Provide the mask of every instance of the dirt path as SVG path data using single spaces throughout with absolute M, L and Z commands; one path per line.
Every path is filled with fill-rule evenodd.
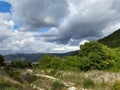
M 28 70 L 30 71 L 25 73 L 28 73 L 34 75 L 38 77 L 42 77 L 53 80 L 54 81 L 59 81 L 63 83 L 67 88 L 68 86 L 68 90 L 79 90 L 75 87 L 74 86 L 74 85 L 69 83 L 68 85 L 68 83 L 63 81 L 59 79 L 48 75 L 40 74 L 33 74 L 33 71 L 32 70 Z M 39 89 L 41 88 L 36 86 L 32 84 L 31 85 L 32 87 L 37 89 L 38 90 L 45 90 L 43 89 Z
M 33 74 L 39 77 L 44 77 L 50 79 L 54 81 L 61 81 L 66 87 L 70 87 L 72 85 L 65 83 L 67 82 L 62 81 L 59 79 L 51 76 L 39 74 Z

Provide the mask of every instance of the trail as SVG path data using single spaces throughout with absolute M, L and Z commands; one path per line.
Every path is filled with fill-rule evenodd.
M 72 86 L 72 85 L 60 80 L 60 79 L 50 76 L 41 74 L 32 74 L 38 77 L 42 77 L 50 79 L 54 81 L 59 81 L 63 83 L 68 89 L 66 90 L 78 90 L 76 87 Z M 41 88 L 36 86 L 36 85 L 31 84 L 32 87 L 38 90 L 43 90 L 45 89 L 41 89 Z
M 30 72 L 25 72 L 33 75 L 34 75 L 38 77 L 42 77 L 50 79 L 54 81 L 59 81 L 65 85 L 68 89 L 66 90 L 79 90 L 71 84 L 69 82 L 69 84 L 59 79 L 48 75 L 40 74 L 33 74 L 33 71 L 31 69 Z M 45 89 L 40 89 L 42 88 L 36 86 L 36 85 L 31 84 L 32 87 L 38 90 L 43 90 Z

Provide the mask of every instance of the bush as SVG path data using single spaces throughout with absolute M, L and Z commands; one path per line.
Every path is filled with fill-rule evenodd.
M 65 89 L 65 85 L 62 83 L 58 81 L 56 81 L 52 83 L 52 89 L 50 90 L 61 90 Z
M 24 80 L 30 83 L 31 83 L 37 80 L 37 77 L 34 75 L 27 74 L 21 78 L 25 79 Z
M 12 61 L 11 65 L 13 66 L 11 67 L 18 68 L 31 68 L 32 67 L 32 63 L 28 61 L 18 60 L 14 61 Z
M 80 69 L 85 71 L 93 69 L 101 70 L 106 69 L 112 68 L 111 67 L 113 64 L 112 60 L 116 59 L 115 58 L 114 53 L 114 51 L 107 47 L 97 42 L 91 42 L 89 43 L 84 44 L 86 45 L 82 45 L 80 48 L 82 49 L 78 52 L 78 56 L 79 55 L 81 59 L 80 62 L 81 62 L 80 65 Z
M 44 69 L 48 69 L 53 68 L 54 69 L 58 69 L 59 65 L 60 65 L 61 59 L 59 57 L 47 55 L 43 55 L 40 59 L 38 63 L 38 67 Z
M 10 70 L 6 69 L 6 73 L 12 78 L 15 80 L 21 81 L 21 77 L 20 72 L 14 69 L 8 69 Z
M 78 71 L 79 69 L 80 61 L 78 56 L 68 56 L 63 58 L 62 57 L 59 69 L 62 70 L 71 70 Z
M 97 70 L 108 70 L 115 71 L 120 70 L 120 53 L 116 52 L 115 50 L 111 49 L 104 45 L 98 42 L 94 42 L 96 41 L 93 42 L 85 43 L 85 45 L 80 46 L 80 50 L 75 53 L 77 53 L 76 55 L 68 56 L 61 58 L 55 56 L 43 55 L 40 59 L 38 63 L 38 68 L 45 69 L 63 70 L 67 70 L 80 71 Z
M 19 90 L 23 89 L 19 86 L 15 84 L 11 83 L 7 81 L 6 82 L 6 78 L 5 80 L 1 75 L 0 77 L 0 90 Z
M 87 42 L 89 43 L 85 43 L 85 44 L 80 46 L 80 52 L 79 50 L 78 55 L 81 57 L 86 56 L 91 52 L 95 52 L 100 55 L 102 55 L 100 56 L 104 55 L 104 52 L 102 47 L 103 45 L 97 42 Z
M 1 54 L 0 56 L 0 66 L 3 66 L 4 65 L 4 61 L 5 61 L 3 56 Z
M 15 87 L 9 87 L 4 90 L 20 90 Z
M 116 81 L 112 87 L 112 90 L 120 90 L 120 81 Z
M 93 88 L 95 86 L 94 81 L 89 78 L 88 78 L 84 80 L 83 85 L 84 88 Z

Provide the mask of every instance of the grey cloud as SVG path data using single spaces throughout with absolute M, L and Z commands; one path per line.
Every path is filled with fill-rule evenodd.
M 40 36 L 47 37 L 56 37 L 59 33 L 57 29 L 57 28 L 54 27 L 52 28 L 47 32 L 42 33 L 42 35 Z
M 5 54 L 20 53 L 36 53 L 43 52 L 41 53 L 46 53 L 50 52 L 48 53 L 63 52 L 67 52 L 72 50 L 76 50 L 79 49 L 79 48 L 75 46 L 71 46 L 62 44 L 52 43 L 44 41 L 44 38 L 40 37 L 42 38 L 40 38 L 36 36 L 40 34 L 37 32 L 26 32 L 12 29 L 14 28 L 9 26 L 11 26 L 11 24 L 10 22 L 12 21 L 7 21 L 6 21 L 8 17 L 4 18 L 3 20 L 1 15 L 0 20 L 1 20 L 0 23 L 0 54 Z M 6 22 L 5 24 L 4 22 L 4 19 L 5 19 L 5 21 L 8 22 L 7 24 Z M 56 30 L 52 29 L 50 29 L 54 31 Z M 51 33 L 53 32 L 49 32 L 49 34 Z M 61 49 L 62 47 L 62 51 Z
M 110 29 L 103 30 L 106 28 L 112 26 L 110 25 L 118 24 L 120 20 L 120 12 L 118 5 L 119 7 L 120 2 L 117 0 L 109 0 L 109 3 L 108 0 L 92 0 L 94 1 L 82 0 L 84 1 L 77 0 L 77 4 L 76 1 L 76 0 L 71 1 L 73 2 L 69 2 L 70 7 L 70 11 L 71 11 L 68 15 L 60 25 L 58 28 L 59 34 L 60 35 L 56 35 L 56 38 L 53 38 L 53 37 L 46 39 L 49 41 L 56 41 L 62 43 L 68 43 L 72 37 L 72 39 L 75 39 L 80 41 L 85 39 L 90 40 L 95 40 L 105 36 L 105 35 L 109 35 L 107 34 L 109 31 L 109 34 L 113 32 L 115 30 L 108 30 Z M 113 6 L 116 5 L 116 7 Z
M 61 18 L 67 15 L 68 13 L 68 7 L 67 9 L 68 5 L 67 0 L 18 0 L 20 1 L 13 0 L 8 1 L 11 3 L 13 8 L 12 9 L 13 17 L 16 21 L 16 22 L 27 25 L 31 28 L 49 27 L 56 26 L 59 24 Z

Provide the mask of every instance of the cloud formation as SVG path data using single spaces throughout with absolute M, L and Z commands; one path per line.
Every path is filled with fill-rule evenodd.
M 79 45 L 90 40 L 96 40 L 105 36 L 120 28 L 120 9 L 119 11 L 120 5 L 120 1 L 116 0 L 63 0 L 18 0 L 20 1 L 12 0 L 7 0 L 5 1 L 9 2 L 12 6 L 11 14 L 7 13 L 6 14 L 0 13 L 0 54 L 5 53 L 3 54 L 14 53 L 21 53 L 26 52 L 24 53 L 47 52 L 62 52 L 73 51 L 79 49 Z M 16 24 L 20 27 L 18 28 L 14 28 Z M 49 28 L 47 30 L 43 29 L 45 28 Z
M 69 7 L 70 13 L 65 18 L 61 24 L 60 24 L 58 28 L 59 35 L 60 36 L 56 35 L 56 38 L 50 37 L 52 38 L 48 38 L 48 41 L 55 41 L 53 40 L 60 42 L 64 42 L 62 43 L 69 41 L 71 38 L 77 40 L 85 40 L 83 39 L 91 40 L 95 40 L 103 37 L 111 33 L 116 29 L 120 27 L 115 27 L 118 23 L 119 25 L 120 17 L 119 6 L 120 2 L 117 0 L 109 0 L 109 3 L 108 0 L 89 0 L 91 1 L 85 0 L 71 0 L 71 2 L 69 2 Z M 114 28 L 112 27 L 110 26 L 114 26 Z M 116 5 L 117 3 L 118 5 L 118 6 Z M 116 7 L 113 6 L 115 5 Z M 44 37 L 44 34 L 43 35 Z
M 14 0 L 10 0 L 10 4 L 11 2 L 13 9 L 12 7 L 13 16 L 14 20 L 20 22 L 18 23 L 24 24 L 28 26 L 33 29 L 34 28 L 47 27 L 51 27 L 56 26 L 60 23 L 61 19 L 65 17 L 68 13 L 68 8 L 67 10 L 68 4 L 66 0 L 33 0 L 35 1 L 31 0 L 20 0 L 18 1 Z
M 72 50 L 77 50 L 80 48 L 76 46 L 71 46 L 67 44 L 67 45 L 62 44 L 52 43 L 44 41 L 44 38 L 40 37 L 37 37 L 37 35 L 41 34 L 38 32 L 25 32 L 18 30 L 14 30 L 14 25 L 13 21 L 9 20 L 11 16 L 10 16 L 9 12 L 8 14 L 0 14 L 0 54 L 4 54 L 17 53 L 36 53 L 40 52 L 45 53 L 49 53 L 47 52 L 53 53 L 68 52 Z

